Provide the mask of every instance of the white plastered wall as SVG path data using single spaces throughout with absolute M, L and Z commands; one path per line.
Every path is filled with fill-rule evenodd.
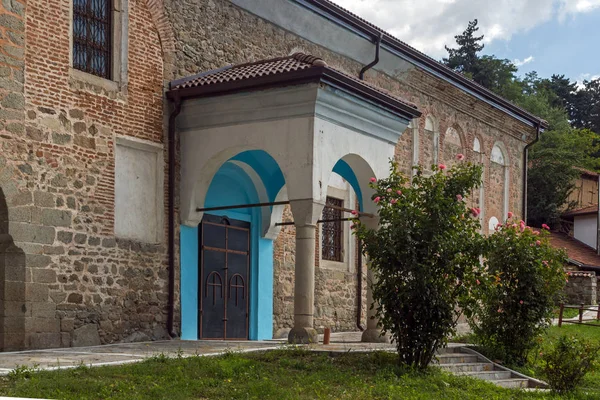
M 583 216 L 578 216 L 574 218 L 574 237 L 578 240 L 593 248 L 596 248 L 597 222 L 597 215 L 585 215 Z

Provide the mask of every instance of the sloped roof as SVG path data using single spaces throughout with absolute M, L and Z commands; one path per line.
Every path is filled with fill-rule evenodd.
M 427 67 L 455 82 L 461 84 L 486 99 L 502 107 L 507 109 L 532 123 L 534 126 L 539 122 L 542 128 L 548 128 L 548 122 L 509 101 L 481 85 L 459 73 L 458 73 L 436 60 L 386 32 L 382 29 L 344 8 L 336 4 L 329 0 L 302 0 L 329 16 L 329 19 L 338 20 L 353 27 L 358 30 L 371 35 L 383 35 L 382 44 L 388 45 L 393 48 L 413 58 Z
M 556 248 L 562 248 L 566 250 L 569 259 L 585 265 L 594 266 L 600 266 L 600 257 L 593 248 L 563 233 L 557 232 L 552 232 L 550 238 L 551 245 Z
M 414 104 L 391 94 L 384 90 L 328 66 L 325 61 L 318 57 L 302 53 L 296 53 L 289 56 L 257 61 L 256 62 L 233 65 L 172 81 L 167 96 L 171 98 L 205 97 L 247 90 L 255 90 L 269 87 L 316 82 L 332 83 L 336 88 L 340 88 L 384 106 L 409 118 L 419 117 L 421 113 Z
M 564 218 L 570 218 L 572 217 L 585 215 L 596 214 L 598 213 L 598 204 L 594 205 L 588 206 L 573 210 L 570 210 L 562 214 L 563 219 Z

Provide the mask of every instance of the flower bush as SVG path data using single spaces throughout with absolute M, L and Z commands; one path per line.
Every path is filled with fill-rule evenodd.
M 567 277 L 564 271 L 565 253 L 552 247 L 549 242 L 548 230 L 536 231 L 527 226 L 524 221 L 517 222 L 512 219 L 512 213 L 505 224 L 498 224 L 495 232 L 486 238 L 485 255 L 485 284 L 480 285 L 474 294 L 480 306 L 474 308 L 475 312 L 469 322 L 480 344 L 507 363 L 521 365 L 525 363 L 527 354 L 536 344 L 536 339 L 551 322 L 553 308 L 560 300 Z
M 563 335 L 555 342 L 551 351 L 541 354 L 541 358 L 543 363 L 543 372 L 549 385 L 554 392 L 563 393 L 574 390 L 588 372 L 597 368 L 597 363 L 600 346 L 588 340 L 575 338 L 575 337 Z
M 481 281 L 480 253 L 482 238 L 479 234 L 479 208 L 469 208 L 464 200 L 473 189 L 481 184 L 481 167 L 462 161 L 449 169 L 441 163 L 431 176 L 426 177 L 418 167 L 412 181 L 398 171 L 396 164 L 392 162 L 390 177 L 380 180 L 371 179 L 371 186 L 376 192 L 371 199 L 379 206 L 380 229 L 374 230 L 362 225 L 357 218 L 354 226 L 355 232 L 363 244 L 363 251 L 368 255 L 374 275 L 372 286 L 378 317 L 385 333 L 389 333 L 396 344 L 400 363 L 417 368 L 425 368 L 432 360 L 437 349 L 444 345 L 450 335 L 454 332 L 461 308 L 468 312 L 474 303 L 471 293 Z M 465 157 L 460 156 L 456 158 L 460 161 Z

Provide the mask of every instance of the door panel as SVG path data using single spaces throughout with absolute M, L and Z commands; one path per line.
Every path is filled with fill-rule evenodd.
M 209 215 L 205 215 L 201 224 L 200 245 L 199 339 L 248 339 L 249 271 L 250 223 Z

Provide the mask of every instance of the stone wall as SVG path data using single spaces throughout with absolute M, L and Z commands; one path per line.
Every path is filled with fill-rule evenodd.
M 597 279 L 595 273 L 583 272 L 568 272 L 569 278 L 565 288 L 565 304 L 576 305 L 582 304 L 587 305 L 593 305 L 597 304 L 598 297 L 597 294 Z
M 505 198 L 503 186 L 494 184 L 489 158 L 493 144 L 500 140 L 509 151 L 510 170 L 509 187 L 509 209 L 518 215 L 521 211 L 522 167 L 523 134 L 531 141 L 534 130 L 441 80 L 415 68 L 390 77 L 371 69 L 365 78 L 372 83 L 417 104 L 424 115 L 418 120 L 420 159 L 423 163 L 431 163 L 433 142 L 425 130 L 425 120 L 430 114 L 438 124 L 440 158 L 461 151 L 471 160 L 479 160 L 480 156 L 472 151 L 475 136 L 480 139 L 486 173 L 484 179 L 486 198 L 484 211 Z M 320 47 L 251 14 L 224 0 L 165 0 L 165 9 L 173 28 L 175 44 L 174 76 L 180 77 L 228 65 L 287 55 L 295 51 L 301 51 L 322 57 L 330 65 L 357 77 L 362 65 L 325 48 Z M 355 327 L 355 312 L 356 275 L 317 268 L 317 284 L 315 297 L 316 313 L 315 327 L 327 326 L 351 329 Z M 294 255 L 293 227 L 285 227 L 275 244 L 275 267 L 274 330 L 291 326 L 293 319 L 293 277 Z M 412 131 L 410 127 L 401 137 L 397 146 L 396 157 L 403 171 L 410 174 L 413 155 Z M 444 149 L 445 133 L 451 127 L 460 132 L 463 148 Z M 492 214 L 482 217 L 486 222 Z
M 4 301 L 4 338 L 19 331 L 21 343 L 5 341 L 0 349 L 37 348 L 106 343 L 120 340 L 138 331 L 137 337 L 166 338 L 167 286 L 166 235 L 157 243 L 144 243 L 116 238 L 114 232 L 115 136 L 134 137 L 157 143 L 163 143 L 163 53 L 159 34 L 145 0 L 128 0 L 129 19 L 127 23 L 129 51 L 122 63 L 127 66 L 127 75 L 117 83 L 84 74 L 70 67 L 71 0 L 27 1 L 27 8 L 17 0 L 11 0 L 0 6 L 1 39 L 3 50 L 0 68 L 2 96 L 1 106 L 0 192 L 4 193 L 8 207 L 6 231 L 13 243 L 9 248 L 20 251 L 24 260 L 22 274 L 15 283 L 0 279 L 6 287 L 2 292 L 14 302 Z M 12 318 L 23 318 L 24 324 L 7 323 L 9 312 Z M 0 245 L 0 259 L 7 254 L 6 246 Z M 8 266 L 4 264 L 4 274 L 8 276 Z

